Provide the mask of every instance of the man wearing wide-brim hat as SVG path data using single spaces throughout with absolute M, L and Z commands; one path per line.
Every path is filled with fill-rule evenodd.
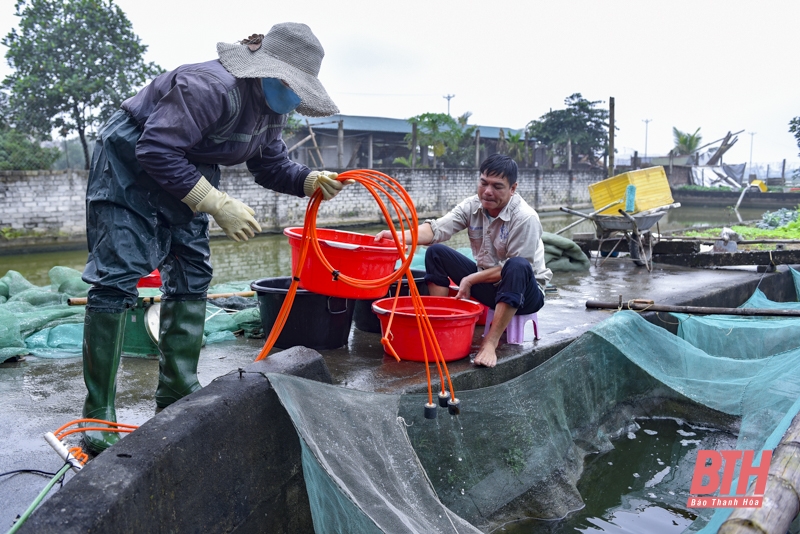
M 83 411 L 83 417 L 116 421 L 114 402 L 126 311 L 137 304 L 137 282 L 158 268 L 163 282 L 159 342 L 159 381 L 156 393 L 156 406 L 164 407 L 200 388 L 196 374 L 205 321 L 206 293 L 212 278 L 208 232 L 209 214 L 232 240 L 246 240 L 261 230 L 252 208 L 219 190 L 220 166 L 245 163 L 259 185 L 298 197 L 311 196 L 318 188 L 327 200 L 343 189 L 335 173 L 313 170 L 290 160 L 280 133 L 292 111 L 311 116 L 328 116 L 339 112 L 317 77 L 325 51 L 306 24 L 285 23 L 274 25 L 266 35 L 255 34 L 236 44 L 218 43 L 218 60 L 181 66 L 159 76 L 135 96 L 127 100 L 99 132 L 87 187 L 87 235 L 90 255 L 82 278 L 92 286 L 88 293 L 83 346 L 84 376 L 88 392 Z M 90 451 L 101 452 L 118 440 L 116 433 L 85 431 L 85 441 Z

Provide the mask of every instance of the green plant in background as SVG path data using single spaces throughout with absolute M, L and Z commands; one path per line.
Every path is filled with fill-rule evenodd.
M 76 132 L 82 144 L 85 168 L 89 168 L 88 132 L 100 125 L 148 80 L 163 71 L 155 64 L 142 61 L 147 46 L 143 45 L 123 11 L 111 0 L 17 0 L 15 15 L 20 18 L 19 29 L 13 29 L 1 41 L 8 48 L 6 59 L 15 72 L 3 79 L 2 86 L 8 93 L 9 120 L 19 129 L 42 140 L 49 138 L 52 130 L 59 130 L 64 138 L 71 132 Z
M 402 157 L 396 157 L 393 161 L 394 164 L 398 164 L 404 167 L 409 168 L 411 167 L 411 162 L 410 158 Z
M 702 138 L 699 126 L 694 133 L 683 132 L 674 127 L 673 128 L 674 147 L 672 150 L 673 155 L 679 156 L 682 155 L 691 155 L 699 148 Z
M 32 170 L 49 169 L 58 158 L 61 152 L 56 148 L 44 147 L 37 141 L 16 128 L 0 126 L 0 170 L 4 171 L 11 170 Z
M 509 132 L 506 140 L 505 141 L 505 154 L 513 159 L 521 165 L 525 162 L 526 156 L 526 143 L 524 137 L 524 132 Z
M 784 227 L 797 220 L 799 211 L 782 208 L 774 212 L 765 212 L 762 216 L 762 220 L 757 223 L 755 227 L 762 229 L 772 229 Z
M 283 130 L 284 136 L 289 137 L 297 133 L 302 126 L 301 120 L 296 112 L 292 110 L 287 118 L 287 123 Z
M 477 126 L 467 124 L 471 113 L 467 112 L 456 119 L 447 114 L 441 113 L 425 113 L 408 119 L 409 123 L 417 125 L 417 143 L 423 150 L 431 149 L 433 153 L 432 167 L 437 166 L 437 160 L 449 167 L 470 167 L 474 165 L 474 136 Z M 396 158 L 393 162 L 410 167 L 410 157 L 408 158 Z M 417 149 L 410 145 L 413 141 L 412 134 L 406 134 L 405 140 L 412 151 Z
M 566 162 L 568 140 L 572 148 L 572 154 L 575 162 L 584 156 L 593 165 L 597 165 L 605 152 L 607 145 L 609 110 L 596 107 L 603 101 L 588 101 L 579 93 L 574 93 L 565 99 L 566 109 L 550 111 L 536 120 L 530 121 L 527 126 L 529 138 L 538 142 L 552 147 L 552 153 L 559 156 Z
M 682 191 L 698 191 L 721 192 L 728 192 L 732 190 L 727 187 L 713 187 L 693 185 L 682 185 L 682 186 L 675 188 Z
M 760 238 L 773 238 L 800 239 L 800 204 L 794 209 L 782 208 L 774 212 L 764 212 L 760 221 L 756 222 L 754 226 L 734 225 L 729 228 L 737 233 L 742 240 L 750 240 Z M 717 239 L 721 234 L 723 228 L 719 227 L 714 227 L 695 230 L 688 230 L 682 234 L 686 237 Z M 734 206 L 727 206 L 727 210 L 731 213 L 735 211 Z

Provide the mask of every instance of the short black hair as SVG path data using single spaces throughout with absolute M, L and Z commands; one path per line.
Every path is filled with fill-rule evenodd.
M 499 154 L 493 154 L 486 158 L 480 165 L 480 173 L 486 176 L 497 176 L 504 177 L 508 180 L 509 186 L 513 186 L 517 181 L 517 176 L 518 168 L 516 162 L 508 156 Z

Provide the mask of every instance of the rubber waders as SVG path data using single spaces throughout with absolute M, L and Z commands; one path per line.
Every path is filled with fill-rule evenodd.
M 163 408 L 201 388 L 197 378 L 197 367 L 202 343 L 205 321 L 206 299 L 183 301 L 165 300 L 161 302 L 159 344 L 160 353 L 159 364 L 159 380 L 156 392 L 156 403 L 159 408 Z
M 84 379 L 88 392 L 83 409 L 83 417 L 116 422 L 115 404 L 116 384 L 116 376 L 120 361 L 126 312 L 114 313 L 94 312 L 87 310 L 84 323 L 83 356 Z M 84 434 L 84 441 L 88 449 L 95 454 L 102 452 L 119 440 L 119 434 L 114 432 L 88 431 Z M 103 425 L 95 423 L 83 423 L 83 427 L 95 427 Z

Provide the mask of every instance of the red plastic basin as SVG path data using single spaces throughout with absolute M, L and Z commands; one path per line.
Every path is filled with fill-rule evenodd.
M 473 301 L 456 299 L 448 297 L 420 296 L 431 323 L 445 361 L 453 361 L 469 356 L 476 321 L 483 311 L 483 305 Z M 403 360 L 424 361 L 421 339 L 411 296 L 399 298 L 391 328 L 390 342 L 398 356 Z M 372 309 L 379 316 L 383 336 L 385 333 L 394 299 L 390 297 L 373 302 Z M 430 343 L 426 342 L 429 362 L 433 363 L 435 355 L 434 350 Z
M 137 283 L 137 287 L 152 288 L 160 288 L 162 284 L 160 273 L 158 269 L 156 269 L 149 274 L 141 278 L 139 282 Z
M 483 308 L 482 312 L 479 316 L 476 324 L 479 326 L 485 325 L 488 315 L 489 307 L 482 304 Z M 454 297 L 458 294 L 459 288 L 458 286 L 454 284 L 451 279 L 451 285 L 449 286 L 448 297 Z
M 394 272 L 396 263 L 400 257 L 393 239 L 384 239 L 376 243 L 373 235 L 368 235 L 330 229 L 317 229 L 317 235 L 323 254 L 332 267 L 342 274 L 361 280 L 376 280 L 387 276 Z M 384 296 L 388 293 L 389 283 L 374 289 L 366 289 L 352 286 L 340 280 L 334 280 L 331 272 L 324 266 L 314 250 L 313 245 L 309 243 L 309 247 L 300 278 L 299 287 L 318 294 L 335 297 L 355 299 L 376 299 Z M 303 227 L 291 227 L 284 230 L 292 249 L 292 273 L 296 272 L 297 265 L 302 247 L 302 239 Z

